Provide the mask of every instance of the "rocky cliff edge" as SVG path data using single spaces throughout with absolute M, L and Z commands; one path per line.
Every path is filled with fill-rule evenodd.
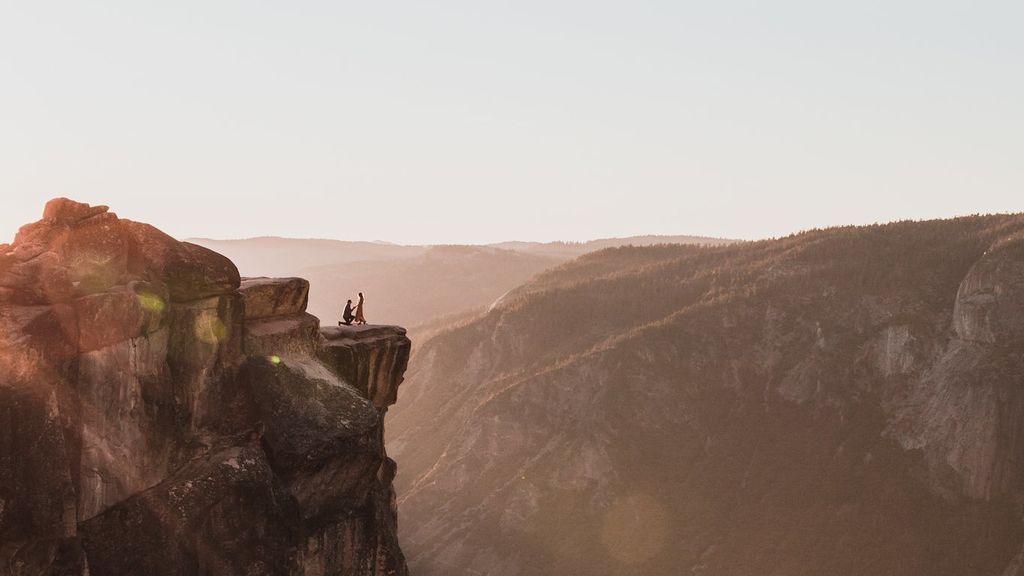
M 241 278 L 230 260 L 206 248 L 176 240 L 149 225 L 118 218 L 106 208 L 59 199 L 47 203 L 42 220 L 22 227 L 11 245 L 0 245 L 0 574 L 121 575 L 408 574 L 396 536 L 396 510 L 392 481 L 396 468 L 383 449 L 383 418 L 403 378 L 411 345 L 402 328 L 381 326 L 320 329 L 318 319 L 305 312 L 309 285 L 304 279 Z

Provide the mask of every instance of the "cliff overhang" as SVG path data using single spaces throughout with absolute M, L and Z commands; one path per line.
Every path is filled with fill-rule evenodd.
M 22 227 L 11 245 L 0 245 L 0 573 L 81 574 L 407 574 L 396 536 L 396 512 L 392 482 L 396 467 L 383 448 L 383 420 L 406 370 L 411 344 L 402 328 L 384 326 L 320 330 L 318 319 L 306 313 L 309 285 L 304 279 L 241 278 L 232 261 L 206 248 L 176 240 L 149 225 L 118 218 L 106 208 L 59 199 L 47 203 L 42 220 Z

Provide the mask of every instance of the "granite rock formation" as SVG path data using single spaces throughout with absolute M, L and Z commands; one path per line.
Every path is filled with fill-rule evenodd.
M 1024 214 L 811 231 L 781 239 L 713 248 L 674 246 L 615 249 L 584 256 L 517 289 L 493 310 L 425 341 L 418 349 L 388 428 L 390 450 L 404 464 L 397 483 L 403 517 L 402 542 L 412 570 L 420 576 L 562 574 L 752 576 L 834 575 L 1021 576 L 1024 568 Z
M 70 575 L 402 575 L 408 572 L 396 538 L 395 463 L 385 455 L 382 421 L 405 371 L 411 345 L 402 328 L 377 326 L 321 331 L 318 319 L 305 312 L 309 286 L 304 279 L 241 278 L 230 260 L 210 250 L 174 239 L 148 225 L 119 218 L 105 208 L 59 199 L 47 203 L 42 220 L 22 227 L 12 244 L 0 246 L 0 574 Z

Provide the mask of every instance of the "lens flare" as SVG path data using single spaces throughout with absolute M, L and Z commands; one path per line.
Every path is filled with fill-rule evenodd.
M 224 341 L 228 335 L 228 327 L 219 319 L 214 311 L 204 311 L 196 320 L 195 326 L 194 330 L 197 338 L 201 341 L 208 344 L 218 344 Z
M 271 363 L 277 365 L 281 363 L 281 359 L 279 356 L 275 355 L 270 355 L 269 359 Z
M 152 293 L 144 292 L 137 295 L 140 306 L 145 310 L 152 313 L 160 314 L 165 310 L 166 304 L 161 297 Z

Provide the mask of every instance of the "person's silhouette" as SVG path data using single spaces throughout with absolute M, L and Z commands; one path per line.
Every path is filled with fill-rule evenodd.
M 347 303 L 343 312 L 343 322 L 339 322 L 339 325 L 351 325 L 354 319 L 356 319 L 356 315 L 353 314 L 352 305 L 352 301 L 350 298 Z
M 359 291 L 358 296 L 358 301 L 355 312 L 355 322 L 358 324 L 364 325 L 367 323 L 364 315 L 364 300 L 363 293 Z

